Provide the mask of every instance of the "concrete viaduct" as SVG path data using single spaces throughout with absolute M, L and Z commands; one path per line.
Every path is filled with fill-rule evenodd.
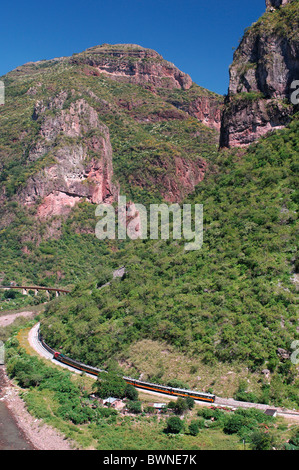
M 70 292 L 70 291 L 65 289 L 55 288 L 40 286 L 0 286 L 0 289 L 7 290 L 14 289 L 18 289 L 22 290 L 23 295 L 28 295 L 28 291 L 30 290 L 34 291 L 34 295 L 37 295 L 38 291 L 45 291 L 47 296 L 49 297 L 50 296 L 50 292 L 55 292 L 57 298 L 60 294 L 66 294 Z

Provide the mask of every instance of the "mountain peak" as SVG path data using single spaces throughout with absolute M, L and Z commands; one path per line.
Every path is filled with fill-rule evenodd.
M 192 78 L 187 74 L 182 72 L 173 64 L 163 59 L 163 57 L 155 51 L 135 44 L 117 44 L 113 45 L 107 44 L 94 46 L 79 54 L 74 54 L 70 60 L 72 64 L 84 66 L 85 72 L 90 75 L 94 75 L 107 74 L 111 79 L 122 82 L 126 82 L 153 87 L 172 89 L 179 89 L 188 90 L 192 85 Z

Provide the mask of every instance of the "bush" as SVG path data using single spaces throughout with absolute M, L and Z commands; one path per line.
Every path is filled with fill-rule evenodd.
M 272 436 L 268 433 L 261 431 L 257 431 L 253 432 L 250 439 L 251 441 L 251 446 L 250 446 L 252 450 L 271 450 L 275 444 L 274 445 L 274 440 Z
M 189 432 L 192 436 L 196 436 L 199 432 L 199 428 L 198 421 L 193 420 L 189 426 Z
M 167 423 L 167 428 L 165 429 L 165 433 L 169 434 L 171 433 L 173 434 L 177 434 L 181 432 L 184 426 L 184 425 L 182 421 L 179 417 L 175 416 L 168 418 Z
M 175 401 L 174 402 L 170 402 L 169 407 L 173 409 L 175 413 L 176 414 L 181 415 L 186 411 L 188 410 L 188 404 L 186 400 L 180 397 Z
M 244 425 L 244 418 L 243 416 L 239 416 L 235 414 L 232 415 L 228 417 L 224 426 L 223 431 L 227 434 L 231 434 L 238 433 L 238 432 Z
M 109 397 L 122 398 L 126 397 L 126 393 L 128 389 L 125 380 L 120 376 L 113 372 L 107 373 L 100 373 L 97 381 L 93 387 L 96 391 L 97 394 L 100 398 L 105 399 Z M 130 395 L 130 388 L 129 393 Z
M 137 414 L 142 412 L 142 406 L 141 402 L 137 401 L 130 401 L 127 403 L 127 407 L 128 411 L 132 412 Z
M 185 398 L 186 404 L 189 410 L 193 409 L 195 404 L 195 402 L 193 398 L 189 397 L 188 397 L 186 399 Z
M 136 388 L 132 385 L 131 384 L 127 384 L 125 390 L 125 397 L 129 399 L 129 400 L 136 401 L 138 398 L 138 392 Z

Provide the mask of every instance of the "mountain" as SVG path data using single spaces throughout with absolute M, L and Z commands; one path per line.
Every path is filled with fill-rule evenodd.
M 291 87 L 293 81 L 297 80 L 299 76 L 299 1 L 285 0 L 272 1 L 266 0 L 267 11 L 257 22 L 247 29 L 234 55 L 234 59 L 230 69 L 230 80 L 228 94 L 226 98 L 222 121 L 220 143 L 221 147 L 245 147 L 270 131 L 283 128 L 290 120 L 292 114 L 298 111 L 298 106 L 292 104 L 290 98 L 293 91 Z
M 120 190 L 135 198 L 138 194 L 143 200 L 153 197 L 170 201 L 178 201 L 194 190 L 195 185 L 203 178 L 206 166 L 205 154 L 218 146 L 221 113 L 222 97 L 199 87 L 186 75 L 154 51 L 133 45 L 102 45 L 71 57 L 26 64 L 2 77 L 6 88 L 6 102 L 1 111 L 1 178 L 0 199 L 4 204 L 8 200 L 16 202 L 24 207 L 35 209 L 38 219 L 68 213 L 75 204 L 83 200 L 95 203 L 115 201 Z
M 291 361 L 291 345 L 297 333 L 296 296 L 298 261 L 296 245 L 298 208 L 298 114 L 288 95 L 291 82 L 298 77 L 298 2 L 267 2 L 267 11 L 245 34 L 234 56 L 228 96 L 224 98 L 193 83 L 191 78 L 154 51 L 135 45 L 100 45 L 72 56 L 25 64 L 2 77 L 6 90 L 6 103 L 0 109 L 0 244 L 1 281 L 54 286 L 68 286 L 72 294 L 50 301 L 41 317 L 41 328 L 47 342 L 75 358 L 103 368 L 113 362 L 129 375 L 165 382 L 179 373 L 182 363 L 189 386 L 224 394 L 231 375 L 235 392 L 242 376 L 257 394 L 257 400 L 298 408 L 297 369 Z M 183 240 L 98 240 L 95 235 L 95 207 L 102 202 L 115 205 L 119 195 L 147 207 L 152 202 L 204 204 L 204 242 L 201 250 L 185 251 Z M 14 300 L 18 306 L 46 299 L 21 295 Z M 125 269 L 123 277 L 112 277 L 121 266 Z M 152 364 L 152 351 L 159 351 L 159 360 Z M 198 368 L 206 372 L 202 383 Z M 167 368 L 169 356 L 176 358 Z

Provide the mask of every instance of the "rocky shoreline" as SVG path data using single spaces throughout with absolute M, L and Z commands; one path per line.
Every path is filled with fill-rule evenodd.
M 16 424 L 32 447 L 32 450 L 74 450 L 77 448 L 56 430 L 42 421 L 31 416 L 27 410 L 24 402 L 20 397 L 18 391 L 18 387 L 12 383 L 6 375 L 5 366 L 0 366 L 0 400 L 5 403 L 6 406 L 15 420 Z

